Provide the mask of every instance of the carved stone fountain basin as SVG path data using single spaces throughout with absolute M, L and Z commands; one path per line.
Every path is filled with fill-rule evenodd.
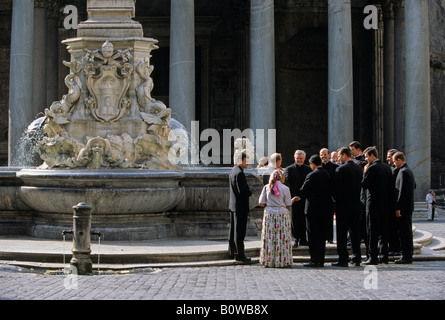
M 23 169 L 16 174 L 24 183 L 19 192 L 20 197 L 30 208 L 38 212 L 51 213 L 72 213 L 72 203 L 85 202 L 93 207 L 92 214 L 121 214 L 156 213 L 166 212 L 175 206 L 184 196 L 184 188 L 180 186 L 180 181 L 185 175 L 179 171 L 171 170 L 158 170 L 154 171 L 133 169 L 119 170 L 59 170 Z

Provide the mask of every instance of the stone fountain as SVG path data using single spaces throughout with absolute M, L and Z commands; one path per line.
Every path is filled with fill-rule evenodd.
M 170 140 L 171 128 L 169 122 L 172 111 L 163 103 L 152 98 L 153 81 L 150 75 L 154 67 L 150 65 L 151 51 L 157 48 L 157 40 L 143 37 L 142 26 L 133 20 L 134 14 L 134 4 L 133 0 L 107 1 L 89 0 L 88 5 L 89 20 L 78 25 L 78 37 L 63 41 L 71 55 L 71 61 L 63 63 L 71 70 L 64 80 L 69 92 L 45 110 L 45 121 L 43 129 L 46 136 L 38 145 L 38 151 L 45 167 L 52 168 L 85 168 L 92 169 L 117 168 L 176 169 L 175 165 L 168 161 L 168 153 L 172 144 Z
M 87 0 L 89 19 L 79 24 L 77 37 L 63 41 L 71 55 L 71 60 L 63 64 L 70 69 L 65 81 L 68 91 L 60 100 L 52 103 L 47 109 L 38 126 L 44 137 L 38 141 L 35 147 L 43 163 L 39 168 L 8 168 L 0 172 L 1 205 L 0 210 L 0 233 L 22 233 L 36 237 L 60 239 L 62 231 L 72 223 L 72 206 L 83 201 L 92 206 L 92 226 L 108 240 L 142 240 L 175 237 L 204 237 L 223 238 L 227 236 L 228 218 L 228 168 L 182 168 L 170 160 L 172 147 L 177 137 L 172 134 L 171 109 L 151 96 L 153 85 L 151 74 L 154 68 L 150 63 L 151 51 L 157 48 L 157 40 L 144 37 L 141 24 L 133 20 L 136 7 L 133 0 Z M 254 195 L 251 199 L 251 207 L 255 208 L 261 187 L 260 179 L 249 173 L 249 183 L 254 189 Z M 248 234 L 257 235 L 262 216 L 250 223 Z

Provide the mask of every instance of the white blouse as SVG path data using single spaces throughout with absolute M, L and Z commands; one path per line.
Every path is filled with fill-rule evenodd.
M 290 189 L 279 181 L 277 181 L 278 187 L 280 191 L 280 196 L 273 195 L 269 189 L 269 184 L 266 184 L 263 188 L 262 192 L 259 199 L 259 204 L 266 204 L 266 210 L 274 208 L 283 208 L 287 210 L 286 207 L 292 206 L 292 202 L 291 198 Z

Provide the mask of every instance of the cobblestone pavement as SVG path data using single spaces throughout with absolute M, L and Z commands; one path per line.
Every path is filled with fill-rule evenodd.
M 152 269 L 139 269 L 123 274 L 98 274 L 90 276 L 84 276 L 45 274 L 41 271 L 27 269 L 9 265 L 0 265 L 0 300 L 182 300 L 274 300 L 300 299 L 307 300 L 445 300 L 445 261 L 416 261 L 411 265 L 401 265 L 391 264 L 365 267 L 334 268 L 327 262 L 324 268 L 314 269 L 305 268 L 302 263 L 294 263 L 293 268 L 282 269 L 264 268 L 258 264 L 248 265 L 237 265 L 214 267 L 195 267 Z M 429 223 L 421 219 L 413 221 L 419 230 L 431 230 L 440 236 L 445 238 L 445 217 Z
M 445 261 L 419 261 L 409 265 L 396 265 L 392 263 L 370 267 L 335 268 L 328 264 L 322 269 L 308 269 L 298 263 L 287 269 L 269 269 L 258 265 L 240 265 L 217 267 L 148 269 L 126 274 L 113 274 L 84 276 L 62 275 L 50 275 L 28 271 L 12 266 L 0 266 L 0 299 L 29 300 L 37 299 L 62 300 L 104 299 L 135 300 L 147 299 L 164 300 L 236 300 L 240 299 L 273 300 L 298 299 L 311 300 L 389 300 L 393 299 L 404 300 L 422 300 L 445 299 Z

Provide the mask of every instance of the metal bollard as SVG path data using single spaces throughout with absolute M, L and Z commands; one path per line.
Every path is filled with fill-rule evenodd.
M 91 251 L 90 245 L 91 231 L 91 208 L 87 203 L 82 202 L 72 207 L 74 208 L 73 222 L 73 247 L 72 251 L 73 255 L 69 264 L 77 269 L 77 274 L 83 275 L 92 273 L 92 262 L 90 257 Z

